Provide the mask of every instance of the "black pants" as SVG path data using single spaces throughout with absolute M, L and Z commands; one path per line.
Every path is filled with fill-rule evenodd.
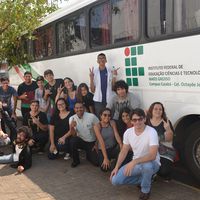
M 32 139 L 35 141 L 35 145 L 33 146 L 39 147 L 39 150 L 43 151 L 45 147 L 45 146 L 47 143 L 49 138 L 48 134 L 44 133 L 43 133 L 37 132 L 39 133 L 33 133 Z
M 160 160 L 161 164 L 160 168 L 158 172 L 158 175 L 166 179 L 171 179 L 171 178 L 173 163 L 171 160 L 161 157 Z
M 101 110 L 104 110 L 102 109 L 106 108 L 106 103 L 96 102 L 94 102 L 95 113 L 98 118 L 100 118 L 100 114 Z
M 26 113 L 30 112 L 30 108 L 25 108 L 21 107 L 21 111 L 23 119 L 23 125 L 27 124 L 26 123 L 26 118 L 25 120 Z
M 16 122 L 15 123 L 14 119 L 11 118 L 11 113 L 7 113 L 9 112 L 2 110 L 0 111 L 1 113 L 2 118 L 1 121 L 1 126 L 2 130 L 6 133 L 6 130 L 5 125 L 9 128 L 10 132 L 10 137 L 11 141 L 14 141 L 15 140 L 17 135 Z
M 70 139 L 70 150 L 73 160 L 74 163 L 79 163 L 80 161 L 78 149 L 82 149 L 86 151 L 86 156 L 87 160 L 91 162 L 93 165 L 98 166 L 97 152 L 94 149 L 93 151 L 94 144 L 95 146 L 95 141 L 93 142 L 87 142 L 83 140 L 79 137 L 75 136 Z
M 107 155 L 109 160 L 113 159 L 117 160 L 119 152 L 120 152 L 119 148 L 117 145 L 111 148 L 106 149 Z M 98 157 L 99 165 L 102 171 L 105 171 L 112 170 L 114 165 L 111 166 L 110 169 L 105 170 L 107 169 L 105 169 L 101 166 L 104 160 L 104 158 L 103 154 L 101 150 L 99 150 L 98 153 Z

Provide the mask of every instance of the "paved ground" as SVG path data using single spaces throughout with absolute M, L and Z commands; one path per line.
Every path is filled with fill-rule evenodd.
M 109 173 L 103 173 L 98 168 L 94 167 L 83 158 L 81 161 L 81 165 L 73 169 L 70 166 L 71 161 L 60 159 L 52 161 L 47 159 L 46 155 L 33 155 L 33 167 L 22 174 L 18 175 L 15 169 L 10 168 L 8 165 L 0 165 L 0 200 L 77 200 L 137 200 L 139 192 L 137 188 L 132 186 L 125 186 L 115 187 L 110 184 L 108 177 L 109 177 Z M 151 200 L 200 200 L 200 187 L 198 189 L 184 185 L 175 181 L 171 181 L 170 183 L 166 183 L 159 179 L 153 184 L 152 191 Z

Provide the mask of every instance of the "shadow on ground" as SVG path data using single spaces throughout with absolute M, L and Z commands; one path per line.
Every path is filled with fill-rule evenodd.
M 33 156 L 33 164 L 32 168 L 24 172 L 23 174 L 16 176 L 16 170 L 9 167 L 9 165 L 0 165 L 0 199 L 4 200 L 15 199 L 23 200 L 24 199 L 48 200 L 52 199 L 61 200 L 125 200 L 134 200 L 138 199 L 139 191 L 137 187 L 131 186 L 112 186 L 109 180 L 110 173 L 104 173 L 97 167 L 92 166 L 89 162 L 86 161 L 83 153 L 81 153 L 81 164 L 75 168 L 70 168 L 71 160 L 64 160 L 62 157 L 56 160 L 49 160 L 46 154 L 41 155 L 35 154 Z M 167 183 L 162 180 L 159 177 L 152 187 L 151 198 L 153 200 L 179 200 L 177 199 L 186 200 L 200 200 L 200 190 L 190 187 L 184 185 L 175 181 Z M 7 153 L 9 153 L 8 149 Z

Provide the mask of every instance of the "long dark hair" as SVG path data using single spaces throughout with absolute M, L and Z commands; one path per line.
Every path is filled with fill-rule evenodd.
M 155 102 L 151 104 L 148 110 L 147 115 L 147 119 L 150 120 L 153 116 L 152 115 L 154 107 L 156 104 L 160 105 L 162 108 L 162 117 L 161 115 L 162 119 L 165 119 L 163 120 L 167 121 L 167 118 L 164 106 L 163 105 L 161 102 Z
M 117 123 L 115 124 L 117 124 L 117 128 L 121 137 L 123 137 L 123 135 L 127 128 L 127 126 L 123 120 L 122 119 L 122 114 L 125 113 L 129 114 L 130 117 L 130 115 L 132 110 L 130 108 L 126 107 L 125 107 L 122 109 L 121 110 L 119 114 L 119 118 Z
M 76 85 L 75 85 L 73 80 L 71 78 L 67 77 L 66 78 L 65 76 L 64 81 L 68 79 L 71 83 L 72 81 L 73 86 L 72 84 L 72 91 L 75 91 L 77 89 Z M 66 87 L 64 87 L 63 92 L 68 95 L 68 92 Z
M 78 86 L 77 93 L 77 97 L 79 101 L 83 101 L 83 97 L 81 93 L 81 89 L 84 88 L 86 89 L 89 94 L 89 88 L 87 84 L 86 83 L 82 83 Z

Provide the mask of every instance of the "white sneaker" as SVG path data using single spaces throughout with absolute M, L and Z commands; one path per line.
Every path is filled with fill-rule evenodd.
M 68 153 L 67 152 L 64 158 L 64 160 L 69 160 L 70 158 L 70 154 Z

